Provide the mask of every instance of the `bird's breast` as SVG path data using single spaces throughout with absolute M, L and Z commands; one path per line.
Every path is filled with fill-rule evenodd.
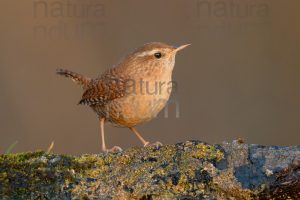
M 171 74 L 164 76 L 153 76 L 150 78 L 142 78 L 137 79 L 132 83 L 131 87 L 127 87 L 127 94 L 122 98 L 116 99 L 107 104 L 107 109 L 106 111 L 109 115 L 109 119 L 118 125 L 130 127 L 149 121 L 157 116 L 157 115 L 166 105 L 171 93 L 172 89 L 172 85 Z

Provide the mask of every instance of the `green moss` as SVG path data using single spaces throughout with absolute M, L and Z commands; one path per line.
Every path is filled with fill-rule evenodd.
M 73 179 L 73 175 L 69 173 L 68 168 L 64 165 L 71 162 L 71 157 L 66 157 L 63 159 L 64 163 L 53 163 L 53 167 L 49 167 L 49 164 L 52 164 L 51 161 L 54 157 L 53 155 L 49 155 L 41 151 L 36 152 L 31 152 L 15 154 L 3 155 L 0 156 L 0 181 L 1 183 L 0 196 L 10 196 L 18 198 L 21 197 L 29 197 L 33 194 L 39 195 L 49 190 L 56 191 L 60 190 L 59 184 L 66 180 Z M 37 191 L 41 191 L 40 194 L 37 194 Z
M 87 199 L 87 189 L 95 188 L 101 183 L 105 183 L 113 180 L 116 181 L 130 193 L 132 187 L 140 183 L 140 187 L 137 190 L 148 187 L 148 182 L 141 183 L 142 180 L 148 180 L 156 176 L 158 177 L 159 185 L 173 191 L 172 193 L 179 193 L 191 187 L 188 181 L 188 176 L 192 177 L 191 166 L 187 165 L 177 169 L 176 166 L 171 164 L 173 159 L 183 155 L 177 155 L 177 149 L 173 146 L 164 146 L 160 151 L 156 150 L 151 147 L 145 149 L 133 148 L 120 155 L 113 154 L 101 155 L 84 155 L 80 157 L 61 155 L 46 154 L 45 152 L 30 152 L 18 154 L 2 155 L 0 158 L 1 172 L 0 170 L 1 192 L 1 196 L 9 196 L 29 198 L 33 194 L 37 197 L 46 194 L 51 197 L 56 195 L 67 196 L 71 194 L 82 199 Z M 184 155 L 187 157 L 201 159 L 207 156 L 212 156 L 213 149 L 209 151 L 200 146 L 191 151 L 190 155 Z M 169 172 L 173 169 L 182 171 L 177 173 L 184 174 L 175 182 Z

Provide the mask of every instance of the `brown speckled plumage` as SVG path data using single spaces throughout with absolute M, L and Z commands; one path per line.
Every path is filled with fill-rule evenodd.
M 172 87 L 172 71 L 174 67 L 176 52 L 186 47 L 186 45 L 176 48 L 162 43 L 154 42 L 143 45 L 126 56 L 116 65 L 102 74 L 99 78 L 92 79 L 70 71 L 61 69 L 57 69 L 57 74 L 63 75 L 69 78 L 83 86 L 84 92 L 79 103 L 90 106 L 98 115 L 101 123 L 102 137 L 102 149 L 107 151 L 104 141 L 104 131 L 103 127 L 105 120 L 117 126 L 127 127 L 135 132 L 144 145 L 148 144 L 138 133 L 135 126 L 151 120 L 161 111 L 168 101 Z M 119 149 L 119 147 L 115 147 L 114 150 Z

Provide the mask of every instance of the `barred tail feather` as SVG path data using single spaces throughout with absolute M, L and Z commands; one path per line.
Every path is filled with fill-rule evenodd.
M 91 78 L 86 77 L 82 75 L 68 70 L 62 69 L 57 69 L 56 72 L 56 74 L 64 76 L 70 78 L 76 83 L 84 87 L 84 88 L 88 86 L 87 85 L 91 82 Z

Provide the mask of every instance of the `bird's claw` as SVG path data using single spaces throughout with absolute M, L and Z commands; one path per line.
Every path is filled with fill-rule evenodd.
M 159 147 L 163 145 L 161 142 L 158 141 L 153 143 L 148 142 L 143 146 L 145 147 L 154 146 L 155 147 Z
M 150 145 L 150 142 L 147 141 L 144 145 L 144 147 L 146 147 Z
M 104 151 L 107 153 L 115 153 L 122 152 L 123 151 L 121 147 L 117 146 L 115 146 L 110 149 L 105 149 Z

